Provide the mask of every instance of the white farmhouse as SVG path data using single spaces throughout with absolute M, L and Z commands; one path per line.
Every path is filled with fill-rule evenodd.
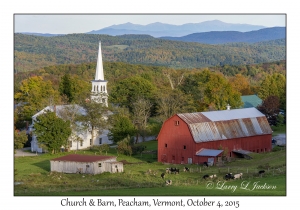
M 101 42 L 99 42 L 99 47 L 97 63 L 96 69 L 95 80 L 92 81 L 91 99 L 99 102 L 100 103 L 105 103 L 106 107 L 108 105 L 107 82 L 104 78 L 102 58 L 101 47 Z M 69 149 L 71 150 L 84 149 L 90 147 L 92 144 L 92 140 L 91 133 L 87 129 L 85 132 L 77 133 L 78 135 L 83 141 L 70 141 Z M 55 106 L 48 106 L 34 115 L 32 117 L 32 124 L 29 128 L 31 132 L 35 121 L 37 116 L 43 114 L 47 111 L 55 112 L 58 117 L 61 117 L 61 113 L 68 107 L 73 105 L 59 105 Z M 113 142 L 109 140 L 107 135 L 109 131 L 105 130 L 93 140 L 93 145 L 95 146 L 103 144 L 112 144 Z M 40 153 L 45 151 L 39 146 L 37 137 L 33 134 L 31 144 L 31 152 L 38 152 Z M 81 106 L 75 105 L 79 113 L 80 114 L 84 115 L 85 111 Z

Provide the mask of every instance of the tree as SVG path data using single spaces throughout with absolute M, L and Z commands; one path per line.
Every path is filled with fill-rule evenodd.
M 131 140 L 130 136 L 127 136 L 127 137 L 117 143 L 118 146 L 117 147 L 118 154 L 121 154 L 130 155 L 131 157 L 132 153 Z
M 23 148 L 25 143 L 27 142 L 28 138 L 27 133 L 26 135 L 26 131 L 22 131 L 16 130 L 14 132 L 14 149 L 19 149 Z
M 68 98 L 68 102 L 72 102 L 74 98 L 74 94 L 72 88 L 71 79 L 69 74 L 65 74 L 61 79 L 61 81 L 59 85 L 59 90 L 61 95 L 66 95 Z
M 210 110 L 225 110 L 228 103 L 232 108 L 239 108 L 242 106 L 241 95 L 237 90 L 233 89 L 229 82 L 225 79 L 223 75 L 215 73 L 216 74 L 211 74 L 209 80 L 206 84 L 205 86 L 204 93 L 203 102 L 208 105 Z
M 110 147 L 108 144 L 103 144 L 96 147 L 96 148 L 99 152 L 101 155 L 104 150 L 106 153 L 109 151 Z
M 39 145 L 42 145 L 46 147 L 49 152 L 50 150 L 53 154 L 54 153 L 58 152 L 62 146 L 67 147 L 68 147 L 68 139 L 71 134 L 70 121 L 66 121 L 56 116 L 57 115 L 53 112 L 48 112 L 50 111 L 38 116 L 37 117 L 34 123 L 34 133 L 37 137 L 37 139 L 39 143 Z
M 284 75 L 276 73 L 275 73 L 271 75 L 267 75 L 266 77 L 261 83 L 258 93 L 258 95 L 261 99 L 265 100 L 266 99 L 270 96 L 276 96 L 279 98 L 280 102 L 280 106 L 282 109 L 286 109 L 286 79 Z
M 233 89 L 234 89 L 241 93 L 241 95 L 250 95 L 254 93 L 251 91 L 250 84 L 247 78 L 240 74 L 236 74 L 235 76 L 230 78 L 229 81 Z
M 133 121 L 136 126 L 137 126 L 136 128 L 143 138 L 143 142 L 145 140 L 148 118 L 150 117 L 152 104 L 150 101 L 140 97 L 136 99 L 132 104 L 133 110 L 132 108 L 133 116 Z M 137 135 L 136 142 L 137 143 L 138 141 L 138 137 Z
M 110 120 L 111 122 L 111 124 L 108 135 L 109 139 L 116 143 L 122 140 L 128 136 L 133 136 L 136 131 L 134 125 L 130 119 L 129 116 L 122 113 L 116 113 L 118 114 L 114 114 Z
M 157 94 L 156 102 L 157 104 L 157 109 L 156 109 L 158 117 L 159 118 L 161 122 L 163 122 L 170 117 L 177 113 L 193 112 L 197 110 L 196 109 L 193 104 L 193 99 L 189 94 L 185 94 L 181 91 L 177 89 L 173 89 L 175 90 L 165 90 L 160 92 L 162 93 Z
M 279 97 L 277 96 L 270 96 L 263 100 L 262 104 L 256 108 L 264 114 L 265 114 L 268 121 L 270 125 L 276 125 L 276 119 L 279 112 L 279 108 L 280 104 Z
M 84 134 L 86 132 L 86 128 L 83 126 L 81 124 L 78 120 L 82 115 L 84 111 L 83 112 L 83 108 L 78 105 L 74 104 L 69 104 L 71 105 L 64 105 L 63 108 L 58 110 L 57 113 L 60 117 L 66 121 L 68 121 L 70 122 L 70 126 L 72 131 L 70 137 L 69 136 L 69 141 L 73 141 L 77 143 L 77 147 L 78 147 L 78 143 L 83 141 L 83 139 L 79 136 Z M 67 148 L 69 148 L 68 145 Z
M 60 99 L 58 91 L 54 90 L 50 81 L 44 81 L 42 77 L 36 76 L 34 76 L 22 81 L 22 85 L 20 86 L 20 90 L 15 94 L 14 98 L 15 98 L 17 102 L 22 103 L 21 110 L 22 116 L 19 116 L 24 120 L 31 120 L 31 117 L 38 111 L 49 105 L 56 104 L 60 101 Z
M 131 102 L 136 100 L 139 97 L 149 100 L 153 99 L 156 88 L 151 82 L 139 76 L 134 76 L 123 80 L 118 83 L 117 84 L 117 85 L 112 88 L 110 96 L 112 102 L 120 105 L 126 107 L 128 107 L 130 112 L 132 112 L 133 107 Z
M 106 105 L 102 103 L 97 103 L 96 101 L 92 100 L 88 100 L 84 102 L 83 101 L 81 105 L 85 111 L 85 114 L 79 117 L 78 116 L 78 121 L 82 122 L 82 125 L 90 131 L 91 135 L 91 148 L 92 148 L 94 144 L 94 140 L 96 136 L 97 135 L 103 132 L 103 130 L 109 127 L 108 116 L 109 112 L 108 111 L 108 107 L 104 106 Z

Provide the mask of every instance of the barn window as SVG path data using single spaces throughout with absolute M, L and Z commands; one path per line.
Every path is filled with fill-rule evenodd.
M 184 144 L 183 149 L 186 149 L 186 145 L 185 146 Z
M 100 163 L 98 163 L 98 167 L 102 167 L 102 164 Z
M 102 144 L 102 138 L 99 138 L 99 144 Z
M 175 126 L 178 126 L 179 125 L 179 121 L 175 121 Z
M 167 148 L 167 144 L 165 144 L 166 149 Z

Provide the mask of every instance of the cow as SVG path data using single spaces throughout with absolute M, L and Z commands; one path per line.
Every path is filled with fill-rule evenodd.
M 258 172 L 260 175 L 265 173 L 265 171 L 263 170 L 261 170 Z
M 162 173 L 161 176 L 162 179 L 164 179 L 165 173 Z
M 203 176 L 203 180 L 204 178 L 205 180 L 210 176 L 206 174 L 206 175 Z
M 242 179 L 242 177 L 243 173 L 238 173 L 240 174 L 235 174 L 234 177 L 234 179 Z
M 211 175 L 208 177 L 212 179 L 217 177 L 217 175 L 215 173 L 214 175 Z
M 184 167 L 183 171 L 185 172 L 189 171 L 189 168 L 185 167 Z
M 208 163 L 206 162 L 204 162 L 203 166 L 204 166 L 208 167 Z
M 234 179 L 234 175 L 233 177 L 232 173 L 229 173 L 225 175 L 224 178 L 225 180 Z
M 171 185 L 172 184 L 172 180 L 166 180 L 166 185 Z
M 166 173 L 169 173 L 167 174 L 171 173 L 170 168 L 166 168 Z
M 179 174 L 179 169 L 175 168 L 170 168 L 170 173 Z

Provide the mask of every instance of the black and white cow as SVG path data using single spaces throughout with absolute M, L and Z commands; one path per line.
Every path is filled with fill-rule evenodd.
M 206 162 L 204 162 L 203 166 L 204 166 L 208 167 L 208 163 Z
M 207 174 L 203 176 L 203 179 L 205 179 L 205 181 L 208 177 L 209 179 L 209 174 L 208 176 Z
M 166 185 L 171 185 L 172 184 L 172 180 L 166 180 Z
M 260 175 L 265 173 L 265 171 L 263 170 L 261 170 L 258 172 Z
M 161 176 L 162 179 L 164 179 L 165 175 L 165 173 L 162 173 Z
M 185 167 L 184 167 L 183 171 L 186 172 L 190 171 L 189 170 L 189 168 Z
M 234 179 L 234 175 L 233 177 L 232 173 L 229 173 L 225 175 L 224 178 L 225 180 Z

